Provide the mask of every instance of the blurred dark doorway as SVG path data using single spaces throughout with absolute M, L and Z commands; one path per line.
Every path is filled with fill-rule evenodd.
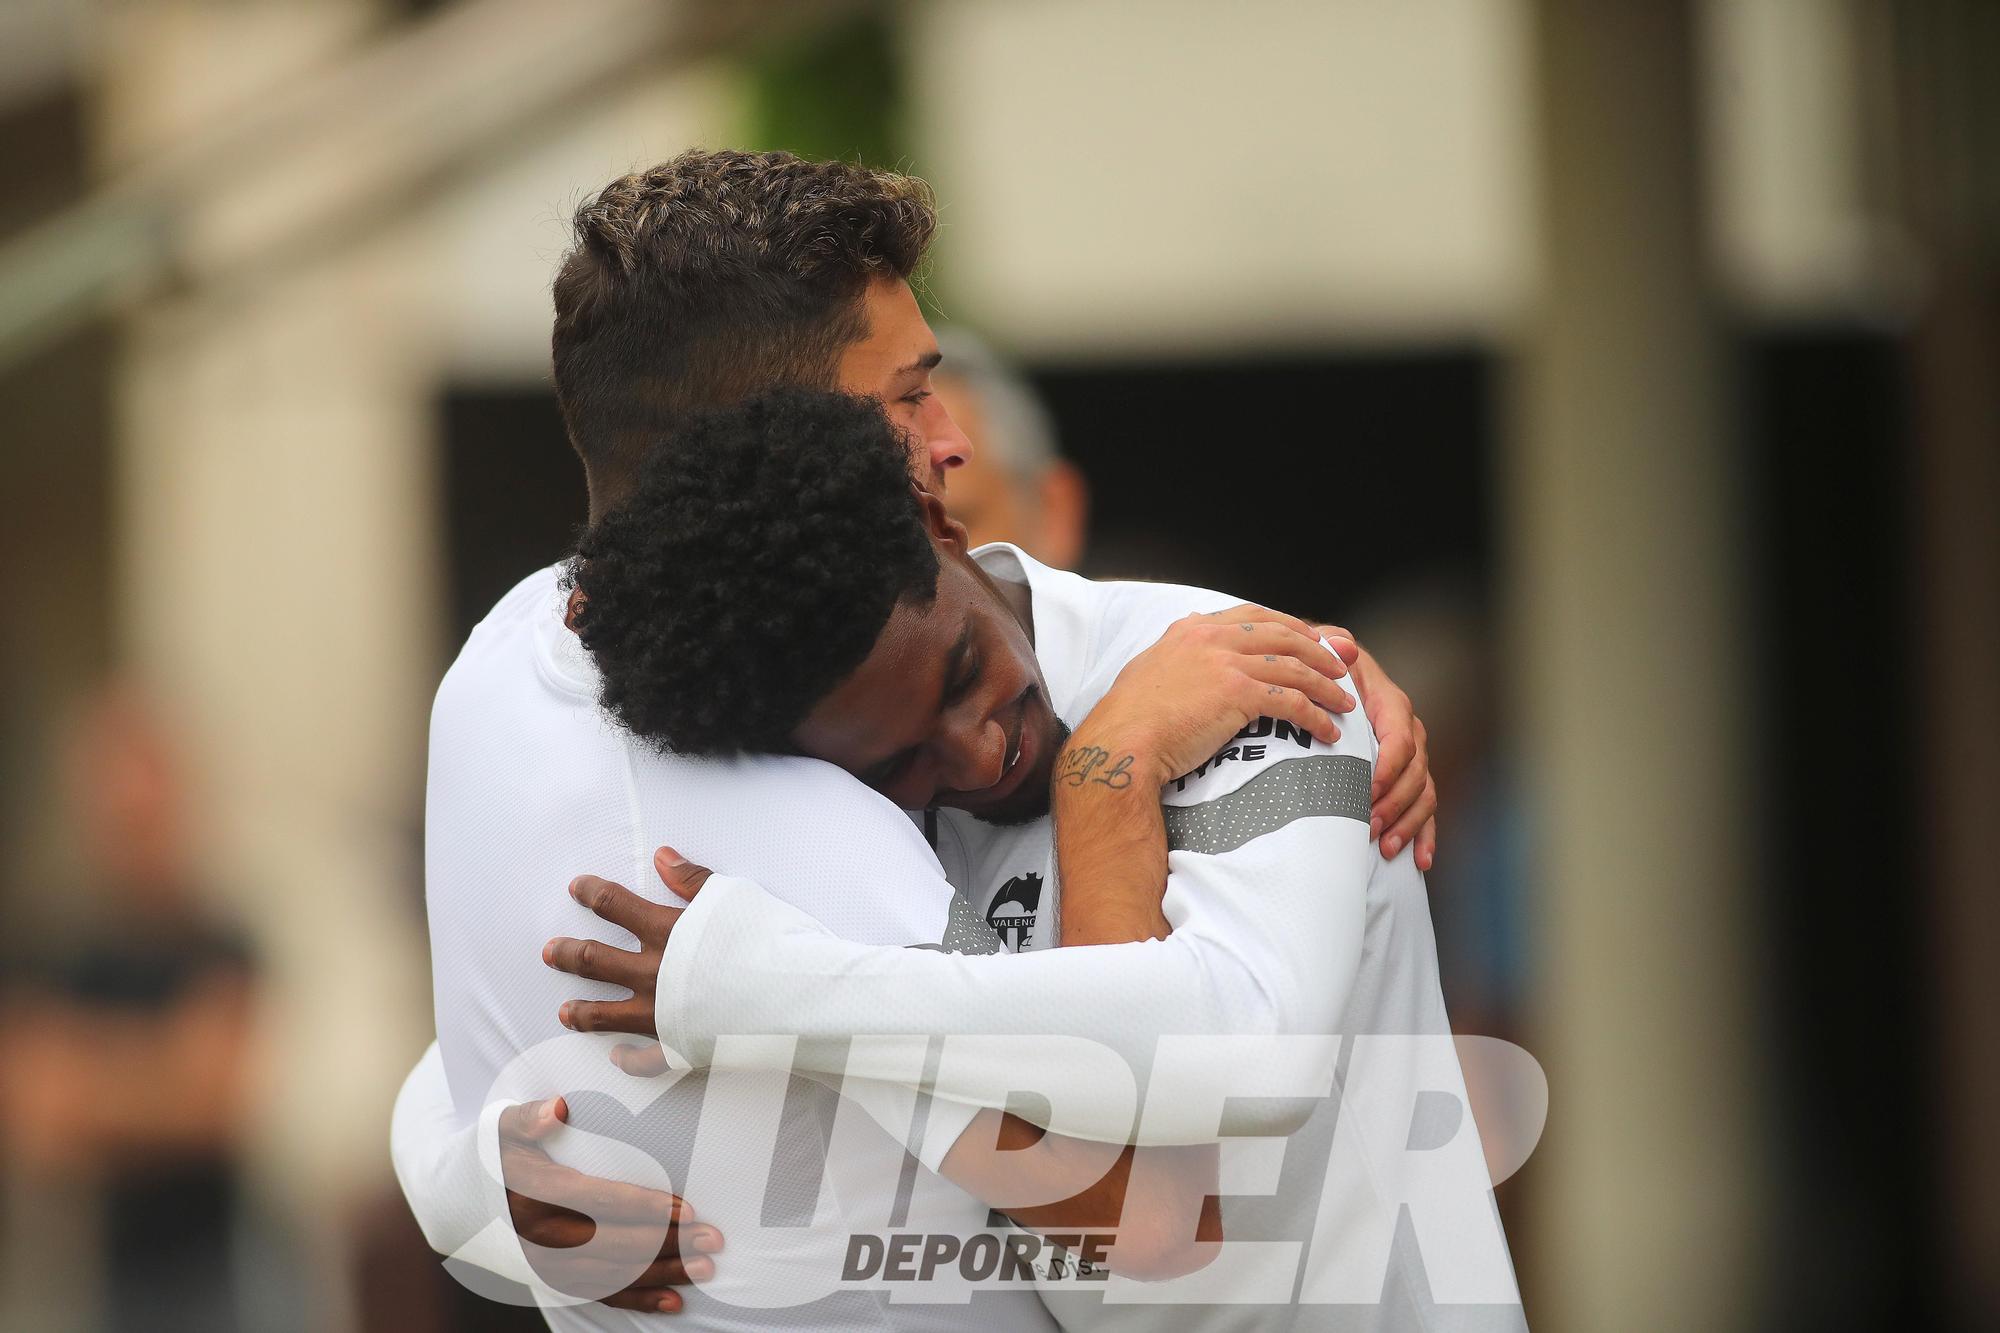
M 1489 506 L 1495 359 L 1482 349 L 1454 348 L 1223 360 L 1199 359 L 1040 367 L 1033 375 L 1055 418 L 1065 450 L 1093 481 L 1092 573 L 1198 582 L 1302 613 L 1338 617 L 1391 584 L 1444 571 L 1464 571 L 1486 589 L 1494 542 Z
M 587 502 L 581 466 L 569 447 L 552 391 L 541 385 L 458 387 L 448 390 L 441 405 L 446 589 L 451 618 L 446 661 L 505 592 L 526 575 L 566 555 L 587 515 Z

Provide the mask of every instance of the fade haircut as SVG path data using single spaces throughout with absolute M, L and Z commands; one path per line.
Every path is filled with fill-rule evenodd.
M 693 413 L 737 403 L 755 390 L 774 385 L 833 388 L 841 351 L 868 334 L 861 298 L 873 279 L 912 277 L 935 234 L 936 214 L 930 187 L 919 179 L 842 162 L 810 162 L 786 152 L 692 151 L 610 183 L 575 215 L 575 243 L 554 280 L 553 368 L 557 395 L 571 441 L 601 502 L 613 502 L 633 485 L 647 451 Z
M 935 598 L 941 566 L 909 473 L 909 441 L 873 399 L 826 391 L 777 388 L 732 407 L 697 416 L 645 460 L 631 495 L 587 530 L 570 565 L 568 583 L 583 599 L 571 622 L 602 675 L 600 702 L 628 731 L 658 747 L 693 756 L 791 752 L 793 732 L 816 705 L 867 658 L 899 602 L 927 607 Z

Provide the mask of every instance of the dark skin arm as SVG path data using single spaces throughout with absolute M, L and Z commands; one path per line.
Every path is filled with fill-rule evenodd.
M 1091 720 L 1099 725 L 1066 753 L 1055 775 L 1057 850 L 1065 886 L 1064 943 L 1123 943 L 1167 934 L 1159 906 L 1167 874 L 1165 830 L 1157 796 L 1162 782 L 1206 758 L 1247 722 L 1266 715 L 1281 717 L 1330 742 L 1339 735 L 1332 713 L 1353 707 L 1337 683 L 1358 652 L 1344 635 L 1248 604 L 1180 622 L 1127 670 Z M 1113 1270 L 1137 1277 L 1166 1277 L 1202 1266 L 1222 1239 L 1215 1145 L 1138 1150 L 1124 1145 L 1107 1161 L 1109 1146 L 1064 1139 L 1018 1118 L 986 1110 L 955 1143 L 939 1169 L 977 1197 L 996 1201 L 1019 1196 L 1024 1177 L 1063 1197 L 1049 1203 L 1000 1205 L 1023 1226 L 1045 1232 L 1080 1231 L 1116 1234 L 1109 1255 Z M 627 953 L 591 941 L 553 940 L 543 956 L 553 967 L 630 988 L 632 1000 L 565 1004 L 561 1019 L 572 1028 L 653 1034 L 656 973 L 678 911 L 647 902 L 611 883 L 586 876 L 571 887 L 581 902 L 639 937 L 642 949 Z M 690 898 L 709 875 L 664 852 L 655 865 L 667 886 Z M 629 1073 L 646 1074 L 659 1068 L 658 1048 L 633 1047 L 617 1057 Z M 1114 758 L 1092 740 L 1139 741 Z M 1131 723 L 1140 717 L 1150 721 L 1142 735 Z
M 532 1254 L 539 1277 L 560 1291 L 602 1290 L 606 1277 L 620 1277 L 642 1262 L 645 1270 L 601 1303 L 643 1313 L 678 1313 L 684 1298 L 672 1288 L 707 1278 L 713 1271 L 712 1254 L 722 1250 L 722 1236 L 714 1226 L 699 1222 L 691 1208 L 678 1196 L 627 1183 L 592 1177 L 552 1161 L 542 1144 L 569 1117 L 565 1099 L 558 1097 L 509 1107 L 500 1117 L 500 1156 L 512 1223 L 523 1240 L 557 1253 Z M 593 1215 L 608 1229 L 603 1242 L 586 1255 L 577 1248 L 598 1237 Z
M 1102 1145 L 1065 1140 L 1017 1118 L 985 1111 L 940 1164 L 945 1174 L 981 1198 L 1019 1185 L 1027 1148 L 1035 1148 L 1035 1169 L 1053 1182 L 1088 1180 L 1090 1185 L 1056 1202 L 1007 1210 L 1017 1221 L 1036 1230 L 1112 1231 L 1131 1209 L 1123 1255 L 1113 1248 L 1113 1267 L 1134 1276 L 1165 1276 L 1202 1265 L 1221 1235 L 1219 1210 L 1213 1194 L 1216 1148 L 1122 1150 L 1106 1169 Z M 1422 732 L 1406 696 L 1345 633 L 1248 606 L 1189 621 L 1208 621 L 1275 639 L 1252 654 L 1247 640 L 1212 647 L 1248 657 L 1251 667 L 1219 705 L 1194 689 L 1175 689 L 1173 696 L 1225 729 L 1210 739 L 1194 724 L 1177 737 L 1191 768 L 1232 734 L 1238 722 L 1268 714 L 1285 717 L 1329 741 L 1339 734 L 1330 715 L 1353 706 L 1330 680 L 1346 673 L 1348 662 L 1382 742 L 1373 814 L 1385 858 L 1414 836 L 1419 866 L 1428 867 L 1434 840 L 1435 789 L 1429 776 Z M 1090 779 L 1118 766 L 1093 736 L 1116 742 L 1126 730 L 1108 723 L 1066 754 L 1056 797 L 1058 854 L 1066 885 L 1097 884 L 1101 891 L 1065 897 L 1064 944 L 1109 943 L 1165 936 L 1169 927 L 1158 909 L 1166 877 L 1166 851 L 1156 783 L 1136 799 Z M 632 988 L 633 1000 L 565 1005 L 564 1022 L 581 1030 L 653 1031 L 652 993 L 665 932 L 658 947 L 641 949 L 643 984 L 585 970 L 603 962 L 596 942 L 553 941 L 544 958 L 554 966 Z M 620 1065 L 643 1077 L 662 1067 L 657 1046 L 623 1048 Z M 1170 745 L 1150 750 L 1143 767 L 1178 773 Z M 664 864 L 660 871 L 671 887 L 690 872 Z M 587 877 L 572 888 L 605 885 L 623 895 L 621 887 Z M 1322 635 L 1334 644 L 1338 659 L 1317 645 Z M 1226 670 L 1210 679 L 1227 690 L 1231 676 Z M 556 951 L 571 947 L 581 952 L 566 959 Z
M 1112 1270 L 1137 1278 L 1161 1278 L 1199 1268 L 1222 1238 L 1219 1209 L 1213 1196 L 1215 1147 L 1135 1150 L 1053 1136 L 1017 1117 L 987 1110 L 961 1135 L 941 1164 L 941 1173 L 977 1197 L 992 1200 L 1019 1224 L 1044 1233 L 1076 1231 L 1118 1235 L 1108 1251 Z M 568 1002 L 560 1010 L 563 1023 L 574 1030 L 656 1036 L 654 1001 L 661 956 L 683 910 L 651 902 L 610 881 L 584 875 L 570 885 L 571 896 L 603 918 L 632 932 L 641 941 L 639 950 L 623 950 L 595 941 L 558 938 L 544 947 L 543 960 L 559 970 L 631 989 L 630 999 Z M 663 848 L 654 861 L 664 883 L 681 898 L 691 900 L 712 873 Z M 626 1072 L 644 1077 L 665 1067 L 657 1044 L 620 1047 L 613 1056 Z M 1064 1195 L 1055 1202 L 1024 1206 L 1004 1202 L 1025 1193 Z

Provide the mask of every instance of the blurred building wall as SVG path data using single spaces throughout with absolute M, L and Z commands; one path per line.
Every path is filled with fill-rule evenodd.
M 262 1185 L 287 1201 L 320 1260 L 320 1318 L 339 1326 L 341 1234 L 357 1197 L 387 1179 L 382 1149 L 389 1099 L 429 1029 L 429 1002 L 414 898 L 427 694 L 436 661 L 428 417 L 435 369 L 429 254 L 395 231 L 247 283 L 155 303 L 128 326 L 118 385 L 119 625 L 126 664 L 169 702 L 199 749 L 204 876 L 251 931 L 268 975 L 257 1164 Z M 106 42 L 100 147 L 109 164 L 141 164 L 226 125 L 301 73 L 338 58 L 376 16 L 369 5 L 225 6 L 167 4 L 118 11 Z M 328 178 L 367 177 L 366 144 L 216 205 L 220 231 L 257 228 L 314 205 Z
M 629 81 L 581 107 L 528 144 L 491 164 L 439 199 L 422 225 L 438 269 L 435 291 L 445 373 L 459 383 L 546 383 L 549 377 L 550 285 L 556 265 L 571 243 L 571 214 L 606 182 L 695 146 L 727 147 L 739 120 L 740 91 L 721 62 L 704 61 L 656 76 Z
M 913 5 L 908 39 L 923 170 L 946 201 L 940 272 L 947 315 L 972 318 L 1015 347 L 1039 357 L 1218 346 L 1271 347 L 1301 340 L 1455 338 L 1501 329 L 1524 295 L 1533 248 L 1528 219 L 1524 8 L 1515 0 L 1437 0 L 1421 4 L 1260 0 L 1222 6 L 1198 0 L 1022 0 L 1018 3 Z

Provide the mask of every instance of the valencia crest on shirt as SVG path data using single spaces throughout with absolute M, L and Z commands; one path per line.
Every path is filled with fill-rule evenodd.
M 1043 888 L 1042 874 L 1030 872 L 1012 878 L 1002 886 L 987 909 L 986 919 L 1010 950 L 1018 952 L 1028 947 L 1032 939 Z

